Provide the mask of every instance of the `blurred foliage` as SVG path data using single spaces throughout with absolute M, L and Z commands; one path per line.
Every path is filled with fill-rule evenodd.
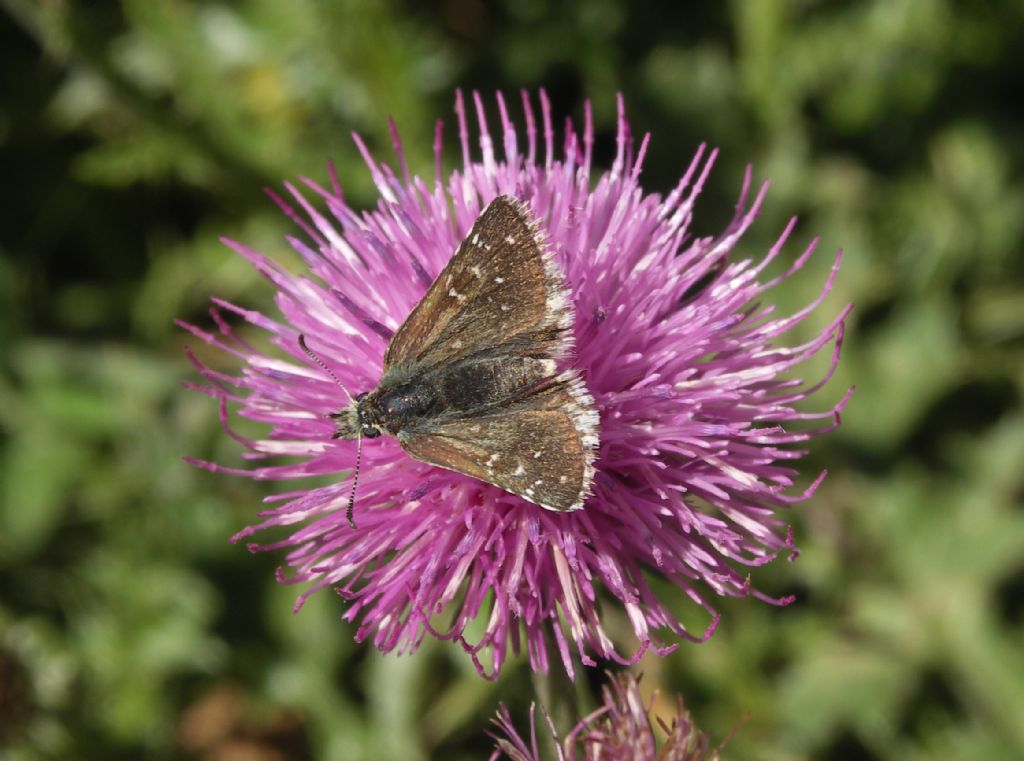
M 820 231 L 823 255 L 775 293 L 783 309 L 798 309 L 819 287 L 836 247 L 847 252 L 837 292 L 803 330 L 809 336 L 847 300 L 857 303 L 830 400 L 853 382 L 859 387 L 839 432 L 816 444 L 807 472 L 826 465 L 832 474 L 813 502 L 794 515 L 804 555 L 753 574 L 760 587 L 799 598 L 783 611 L 746 600 L 723 601 L 724 620 L 712 642 L 640 664 L 671 715 L 672 693 L 681 690 L 699 723 L 721 739 L 747 716 L 725 755 L 745 759 L 1018 759 L 1024 756 L 1024 184 L 1024 123 L 1017 102 L 1024 85 L 1024 5 L 980 0 L 734 0 L 730 3 L 504 0 L 277 2 L 2 0 L 0 145 L 3 161 L 0 265 L 0 758 L 481 759 L 489 753 L 486 724 L 501 699 L 524 724 L 533 687 L 521 664 L 489 685 L 453 647 L 429 642 L 415 657 L 387 658 L 354 643 L 339 600 L 324 592 L 293 616 L 293 590 L 274 584 L 274 558 L 250 556 L 226 538 L 251 520 L 268 486 L 211 476 L 183 465 L 182 452 L 237 462 L 237 446 L 220 433 L 210 400 L 180 390 L 189 372 L 174 316 L 203 323 L 208 294 L 271 309 L 271 293 L 253 270 L 217 242 L 225 234 L 279 255 L 290 224 L 260 192 L 303 173 L 322 179 L 330 156 L 353 205 L 374 203 L 372 185 L 346 132 L 357 130 L 379 156 L 390 156 L 387 116 L 398 123 L 414 170 L 430 172 L 434 120 L 451 114 L 453 88 L 548 88 L 559 114 L 581 115 L 583 99 L 592 99 L 604 159 L 613 152 L 614 92 L 624 92 L 634 130 L 654 133 L 644 177 L 649 190 L 669 189 L 703 139 L 723 153 L 697 216 L 700 232 L 714 231 L 728 218 L 746 161 L 774 182 L 763 217 L 741 248 L 748 256 L 762 253 L 793 212 L 802 217 L 791 255 Z M 602 678 L 586 674 L 591 695 Z

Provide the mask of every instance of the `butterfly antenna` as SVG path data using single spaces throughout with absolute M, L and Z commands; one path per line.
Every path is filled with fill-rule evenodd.
M 350 402 L 355 403 L 355 401 L 345 385 L 341 382 L 339 378 L 315 352 L 309 348 L 305 340 L 304 334 L 298 334 L 298 342 L 304 353 L 329 375 L 336 384 L 344 391 Z
M 360 469 L 362 449 L 362 437 L 361 433 L 357 437 L 357 452 L 352 487 L 346 513 L 346 519 L 351 529 L 357 528 L 354 519 L 354 507 Z
M 298 343 L 306 355 L 328 374 L 331 379 L 343 390 L 351 403 L 356 403 L 350 392 L 337 376 L 317 354 L 307 346 L 304 334 L 298 334 Z M 347 521 L 350 527 L 355 529 L 356 525 L 354 521 L 354 506 L 361 461 L 362 447 L 362 436 L 360 431 L 357 435 L 357 451 L 352 488 L 346 512 Z

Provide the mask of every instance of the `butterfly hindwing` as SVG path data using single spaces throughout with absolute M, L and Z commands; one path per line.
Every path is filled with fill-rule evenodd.
M 528 338 L 533 354 L 559 358 L 565 354 L 571 339 L 572 313 L 567 289 L 540 232 L 523 204 L 508 196 L 499 196 L 486 207 L 447 265 L 392 339 L 384 358 L 384 375 L 398 366 L 422 370 L 496 348 L 519 337 Z
M 404 431 L 397 437 L 404 450 L 417 460 L 460 472 L 490 483 L 549 509 L 567 511 L 581 508 L 590 491 L 597 440 L 597 416 L 591 399 L 575 372 L 566 372 L 546 387 L 526 396 L 517 404 L 490 414 L 443 418 L 431 422 L 429 427 Z

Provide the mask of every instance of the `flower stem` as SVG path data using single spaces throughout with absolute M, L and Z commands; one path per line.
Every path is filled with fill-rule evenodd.
M 543 710 L 542 714 L 538 718 L 538 723 L 546 723 L 543 712 L 549 717 L 557 732 L 558 737 L 564 739 L 575 726 L 583 715 L 584 703 L 588 702 L 585 693 L 586 680 L 580 676 L 580 665 L 576 664 L 576 681 L 570 678 L 561 661 L 550 663 L 547 673 L 533 672 L 532 679 L 537 701 Z M 562 758 L 555 746 L 555 739 L 542 727 L 538 727 L 538 736 L 543 758 L 556 759 Z M 557 647 L 551 632 L 545 632 L 544 637 L 549 653 L 558 653 Z

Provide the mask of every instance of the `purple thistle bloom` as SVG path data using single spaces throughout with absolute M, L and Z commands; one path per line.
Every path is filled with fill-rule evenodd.
M 832 377 L 841 341 L 844 310 L 814 340 L 792 348 L 774 343 L 811 313 L 833 286 L 839 255 L 818 299 L 792 316 L 777 317 L 758 301 L 769 288 L 801 268 L 816 246 L 813 242 L 782 276 L 765 280 L 763 270 L 778 255 L 796 220 L 758 263 L 730 256 L 759 211 L 767 182 L 748 205 L 749 169 L 733 220 L 718 237 L 694 238 L 689 232 L 692 211 L 717 153 L 700 148 L 677 187 L 664 198 L 642 192 L 639 175 L 649 136 L 635 149 L 620 97 L 616 159 L 609 171 L 591 178 L 592 123 L 588 106 L 582 136 L 567 121 L 562 158 L 557 158 L 550 106 L 542 91 L 539 125 L 529 96 L 524 92 L 525 151 L 503 97 L 497 96 L 503 159 L 497 157 L 481 99 L 474 93 L 481 156 L 474 159 L 462 94 L 455 100 L 464 165 L 446 178 L 442 173 L 441 125 L 436 129 L 434 181 L 411 176 L 392 126 L 399 173 L 375 161 L 355 136 L 381 196 L 376 211 L 357 213 L 346 204 L 334 173 L 330 190 L 304 178 L 303 183 L 327 208 L 320 212 L 294 185 L 285 185 L 297 208 L 274 196 L 306 236 L 288 238 L 314 277 L 291 274 L 258 251 L 226 240 L 274 284 L 283 322 L 214 298 L 218 336 L 186 324 L 191 333 L 239 358 L 245 367 L 238 377 L 217 373 L 189 355 L 209 384 L 198 388 L 219 400 L 224 428 L 247 447 L 254 466 L 239 470 L 192 460 L 210 470 L 273 480 L 347 474 L 330 485 L 277 495 L 260 523 L 237 534 L 236 542 L 271 527 L 295 527 L 288 539 L 249 548 L 254 551 L 287 550 L 288 583 L 307 584 L 296 605 L 317 589 L 332 586 L 350 603 L 344 618 L 358 622 L 357 641 L 371 639 L 380 650 L 414 651 L 427 633 L 461 642 L 482 674 L 496 676 L 510 651 L 526 650 L 534 670 L 547 671 L 552 643 L 571 676 L 574 650 L 587 666 L 599 658 L 633 664 L 647 648 L 671 653 L 659 632 L 703 642 L 719 621 L 705 591 L 784 604 L 752 589 L 742 567 L 757 566 L 795 548 L 781 512 L 811 496 L 824 473 L 804 493 L 790 494 L 803 442 L 836 426 L 847 397 L 824 413 L 799 412 L 793 407 Z M 386 346 L 488 202 L 501 193 L 517 197 L 538 217 L 575 299 L 576 362 L 601 414 L 601 443 L 592 498 L 574 513 L 553 513 L 476 479 L 414 461 L 389 436 L 363 443 L 355 530 L 344 520 L 357 442 L 331 439 L 335 426 L 328 416 L 349 403 L 333 381 L 303 354 L 297 339 L 304 336 L 354 395 L 376 387 Z M 691 634 L 646 579 L 644 570 L 658 574 L 710 614 L 706 630 Z M 631 653 L 618 654 L 598 615 L 601 590 L 624 608 L 640 645 Z M 274 357 L 247 343 L 221 316 L 222 309 L 269 333 L 280 353 Z M 832 366 L 822 381 L 809 385 L 787 373 L 832 343 Z M 229 429 L 228 407 L 271 426 L 266 438 L 249 440 Z M 826 419 L 817 427 L 799 427 L 808 419 Z
M 670 723 L 656 719 L 666 739 L 659 746 L 651 720 L 651 706 L 645 705 L 639 690 L 639 679 L 628 672 L 611 678 L 602 690 L 602 706 L 590 715 L 580 720 L 562 742 L 549 717 L 545 718 L 556 747 L 557 761 L 713 761 L 719 759 L 718 749 L 709 749 L 709 737 L 694 725 L 681 697 L 677 697 L 675 714 Z M 492 735 L 498 744 L 489 761 L 496 761 L 504 756 L 514 761 L 543 761 L 537 742 L 535 707 L 530 708 L 530 742 L 518 735 L 506 706 L 502 705 L 493 721 L 500 734 Z

